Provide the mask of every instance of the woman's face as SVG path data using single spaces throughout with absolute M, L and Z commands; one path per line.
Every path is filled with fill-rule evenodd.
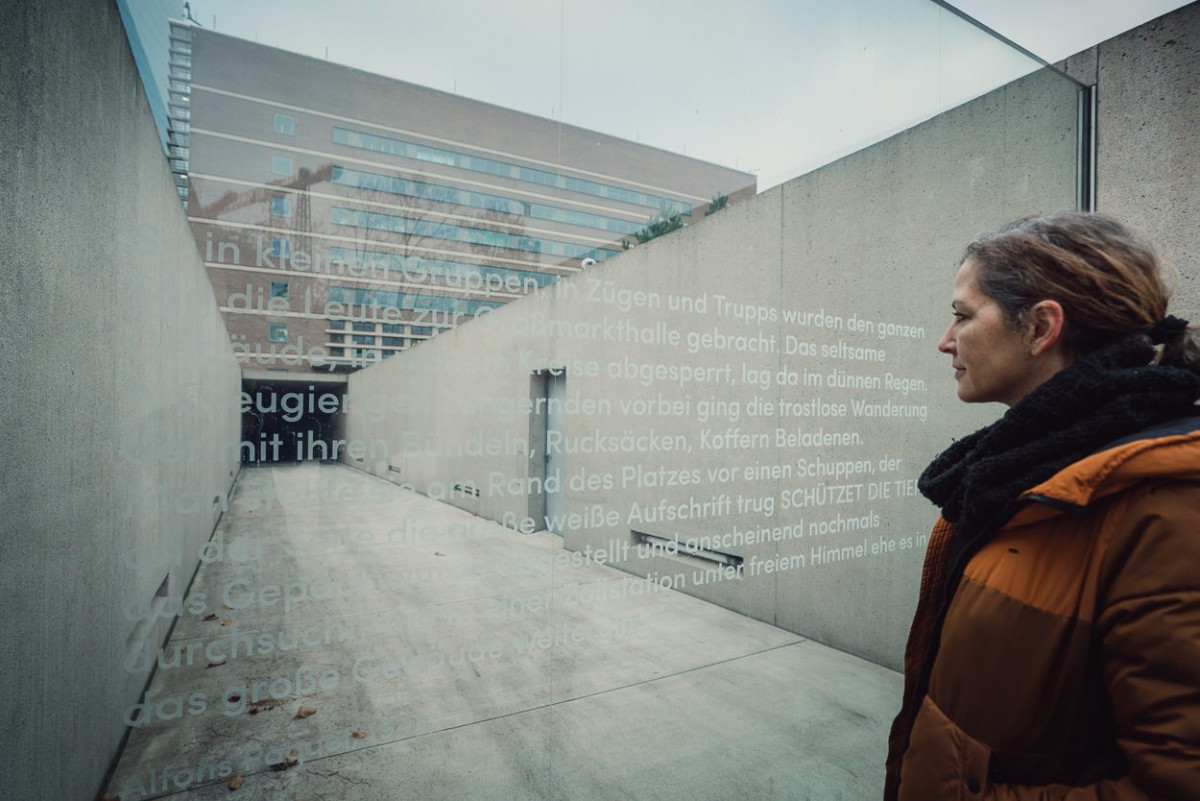
M 979 289 L 976 278 L 977 266 L 968 258 L 957 272 L 952 304 L 954 319 L 938 345 L 939 351 L 951 355 L 959 399 L 967 403 L 1000 402 L 1012 406 L 1047 378 L 1029 342 L 1032 331 L 1014 331 L 1006 325 L 999 305 Z

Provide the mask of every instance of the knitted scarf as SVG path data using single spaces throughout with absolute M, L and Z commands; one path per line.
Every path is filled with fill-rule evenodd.
M 1014 514 L 1020 494 L 1110 442 L 1164 420 L 1194 413 L 1193 404 L 1200 395 L 1200 375 L 1176 367 L 1149 365 L 1155 350 L 1142 337 L 1124 338 L 1086 355 L 1050 378 L 1013 406 L 1000 420 L 955 443 L 931 462 L 918 481 L 919 490 L 942 509 L 942 515 L 954 525 L 959 548 L 980 544 Z
M 1181 368 L 1148 364 L 1156 353 L 1143 337 L 1128 337 L 1102 347 L 1061 370 L 1008 410 L 1000 420 L 954 443 L 928 466 L 917 483 L 921 492 L 942 509 L 943 519 L 930 541 L 918 607 L 905 656 L 905 688 L 903 706 L 891 729 L 885 798 L 895 798 L 899 777 L 899 767 L 917 707 L 926 693 L 944 616 L 970 557 L 1019 509 L 1021 494 L 1107 444 L 1160 422 L 1197 413 L 1194 404 L 1200 396 L 1200 375 Z

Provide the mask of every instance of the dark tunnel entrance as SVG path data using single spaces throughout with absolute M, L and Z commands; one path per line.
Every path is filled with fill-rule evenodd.
M 263 464 L 336 459 L 335 440 L 342 439 L 349 386 L 345 383 L 246 378 L 242 383 L 241 408 L 242 437 L 241 458 L 244 463 Z

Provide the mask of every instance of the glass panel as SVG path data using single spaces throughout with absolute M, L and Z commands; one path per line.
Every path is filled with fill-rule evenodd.
M 128 400 L 128 418 L 71 453 L 105 453 L 121 465 L 60 464 L 55 504 L 76 509 L 41 522 L 62 541 L 19 563 L 54 562 L 42 603 L 13 611 L 69 638 L 74 660 L 120 689 L 88 736 L 121 733 L 81 759 L 99 773 L 122 750 L 104 794 L 129 799 L 241 793 L 257 798 L 881 798 L 885 733 L 900 700 L 902 655 L 934 512 L 914 485 L 925 463 L 988 417 L 953 405 L 954 385 L 937 346 L 963 245 L 1015 216 L 1074 205 L 1080 136 L 1079 86 L 928 0 L 746 2 L 403 3 L 403 13 L 367 12 L 366 5 L 191 2 L 190 47 L 177 47 L 165 100 L 177 119 L 168 150 L 190 208 L 179 211 L 173 191 L 144 205 L 181 215 L 160 231 L 132 227 L 158 261 L 141 279 L 105 268 L 71 273 L 120 278 L 120 292 L 93 287 L 92 304 L 124 303 L 112 336 L 85 321 L 92 307 L 71 303 L 80 364 L 124 344 L 84 397 Z M 103 595 L 91 594 L 67 561 L 88 520 L 103 520 Z M 166 168 L 161 157 L 130 167 L 116 142 L 102 142 L 130 177 Z M 82 413 L 59 433 L 64 442 L 104 428 Z M 88 707 L 93 697 L 69 682 L 63 708 Z M 64 373 L 39 343 L 29 356 Z M 50 399 L 73 396 L 67 378 Z

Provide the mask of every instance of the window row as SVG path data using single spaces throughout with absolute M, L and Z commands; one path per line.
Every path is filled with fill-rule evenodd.
M 168 93 L 168 162 L 177 193 L 184 209 L 188 209 L 188 176 L 190 169 L 190 123 L 191 63 L 193 31 L 187 25 L 171 24 L 169 34 L 168 73 L 167 85 Z
M 404 334 L 406 324 L 393 324 L 370 322 L 356 322 L 351 325 L 351 330 L 361 332 L 374 332 L 380 329 L 385 333 Z M 327 321 L 327 328 L 341 331 L 346 329 L 347 319 L 332 319 Z M 413 328 L 411 333 L 416 334 L 424 333 L 429 335 L 430 331 L 418 326 Z M 338 288 L 343 291 L 348 288 Z
M 352 335 L 351 344 L 373 347 L 379 344 L 384 346 L 406 348 L 410 343 L 409 337 L 399 336 Z M 334 345 L 344 345 L 346 341 L 346 334 L 330 334 L 327 339 L 328 343 Z M 431 329 L 424 327 L 420 332 L 414 328 L 413 336 L 423 333 L 427 336 L 432 336 Z M 411 341 L 414 342 L 419 341 L 419 337 Z
M 398 273 L 387 278 L 420 283 L 435 277 L 444 278 L 447 285 L 474 291 L 528 293 L 553 284 L 559 277 L 555 274 L 493 266 L 432 259 L 366 250 L 353 250 L 339 246 L 331 246 L 328 258 L 330 264 Z M 291 241 L 285 237 L 271 237 L 268 255 L 273 258 L 291 257 Z
M 692 211 L 691 204 L 656 195 L 479 156 L 474 156 L 434 147 L 342 128 L 334 127 L 332 140 L 337 144 L 504 177 L 535 184 L 647 207 L 660 211 L 690 215 Z
M 418 339 L 434 336 L 433 326 L 415 325 L 408 326 L 383 324 L 383 333 L 375 332 L 373 324 L 369 329 L 372 333 L 350 335 L 352 344 L 373 347 L 379 344 L 384 346 L 406 348 L 410 343 L 410 336 Z M 289 343 L 289 323 L 269 322 L 267 326 L 267 341 L 273 343 Z M 327 334 L 328 343 L 336 345 L 345 345 L 347 334 Z
M 643 224 L 549 205 L 522 201 L 501 196 L 405 179 L 388 175 L 334 166 L 332 170 L 332 180 L 336 184 L 447 203 L 533 218 L 582 226 L 625 234 L 632 234 L 641 229 Z
M 400 351 L 393 349 L 384 349 L 381 351 L 378 349 L 356 347 L 351 349 L 352 357 L 367 364 L 395 355 Z M 344 358 L 346 355 L 346 349 L 342 347 L 330 347 L 328 350 L 329 356 L 335 358 Z
M 334 206 L 331 211 L 332 224 L 385 231 L 398 234 L 462 242 L 490 247 L 536 253 L 541 253 L 570 258 L 592 258 L 599 261 L 618 255 L 617 251 L 585 246 L 556 240 L 510 234 L 501 231 L 413 219 L 401 216 Z
M 428 336 L 432 335 L 432 327 L 406 324 L 395 324 L 368 322 L 354 322 L 351 331 L 373 334 L 380 333 L 385 334 L 418 336 L 423 335 Z M 327 320 L 327 327 L 339 331 L 344 331 L 346 320 L 342 319 Z M 345 334 L 331 334 L 332 341 L 343 342 Z
M 426 281 L 431 277 L 444 278 L 449 284 L 495 291 L 529 291 L 553 284 L 557 278 L 556 274 L 485 265 L 433 259 L 367 250 L 353 250 L 339 246 L 329 247 L 330 263 L 341 263 L 349 267 L 361 267 L 398 273 L 397 279 L 418 282 Z
M 333 286 L 328 289 L 327 296 L 328 301 L 367 306 L 389 307 L 403 310 L 448 312 L 464 316 L 473 316 L 484 309 L 495 309 L 505 304 L 500 302 L 467 299 L 455 297 L 383 290 Z

